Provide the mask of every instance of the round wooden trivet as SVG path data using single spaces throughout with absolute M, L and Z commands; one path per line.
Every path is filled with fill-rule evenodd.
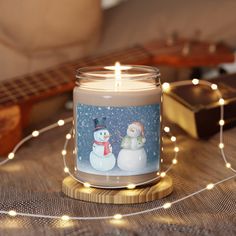
M 72 198 L 90 202 L 102 203 L 117 204 L 127 204 L 142 203 L 151 201 L 163 198 L 170 194 L 173 190 L 173 186 L 171 177 L 167 176 L 165 178 L 161 178 L 159 182 L 152 185 L 137 188 L 133 189 L 101 189 L 93 188 L 91 187 L 87 188 L 69 176 L 64 179 L 62 185 L 62 189 L 63 193 Z

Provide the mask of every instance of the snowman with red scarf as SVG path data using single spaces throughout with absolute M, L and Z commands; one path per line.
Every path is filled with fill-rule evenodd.
M 98 118 L 94 119 L 94 123 L 95 127 L 94 131 L 94 135 L 93 149 L 90 154 L 90 163 L 93 168 L 99 171 L 107 171 L 112 170 L 116 163 L 116 159 L 112 151 L 112 147 L 109 141 L 110 135 L 110 134 L 105 124 L 106 120 L 106 117 L 102 117 L 102 119 L 98 119 Z

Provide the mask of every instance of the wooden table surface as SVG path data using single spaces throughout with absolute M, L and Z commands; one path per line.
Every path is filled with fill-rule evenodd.
M 218 147 L 219 133 L 208 140 L 194 140 L 172 124 L 173 132 L 176 136 L 180 149 L 178 163 L 170 173 L 174 183 L 174 190 L 172 194 L 164 199 L 143 204 L 129 205 L 116 205 L 89 203 L 71 199 L 61 193 L 61 184 L 64 177 L 62 158 L 60 154 L 62 149 L 66 132 L 71 128 L 69 124 L 41 135 L 36 139 L 30 141 L 21 148 L 17 154 L 15 159 L 0 168 L 1 183 L 0 188 L 1 210 L 9 210 L 13 209 L 17 211 L 42 214 L 81 216 L 99 216 L 129 213 L 162 205 L 167 201 L 172 201 L 205 187 L 208 183 L 218 181 L 234 174 L 225 167 Z M 206 191 L 196 196 L 174 205 L 169 209 L 156 211 L 123 219 L 117 222 L 113 220 L 91 221 L 75 221 L 61 222 L 60 220 L 20 217 L 10 218 L 1 214 L 0 235 L 118 235 L 228 235 L 236 235 L 236 179 L 232 179 L 210 191 Z M 225 131 L 225 151 L 232 165 L 236 168 L 236 128 Z M 170 161 L 173 149 L 171 142 L 165 139 L 165 155 L 163 169 Z M 70 112 L 63 111 L 40 126 L 56 121 L 60 118 L 70 116 Z M 73 159 L 69 156 L 70 167 L 73 163 Z

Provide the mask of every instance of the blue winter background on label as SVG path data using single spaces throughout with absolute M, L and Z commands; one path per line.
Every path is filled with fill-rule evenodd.
M 159 170 L 160 148 L 160 104 L 140 106 L 118 107 L 95 106 L 82 104 L 78 103 L 76 109 L 76 115 L 77 123 L 76 132 L 77 142 L 77 169 L 84 172 L 94 174 L 101 175 L 124 176 L 144 174 Z

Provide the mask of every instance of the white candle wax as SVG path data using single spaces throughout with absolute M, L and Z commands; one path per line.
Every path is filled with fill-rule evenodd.
M 161 90 L 160 86 L 155 86 L 149 82 L 141 81 L 134 81 L 126 79 L 120 81 L 118 86 L 115 79 L 106 79 L 106 80 L 91 82 L 86 83 L 85 86 L 75 87 L 74 92 L 74 101 L 75 103 L 79 102 L 83 104 L 105 106 L 134 106 L 161 103 Z

